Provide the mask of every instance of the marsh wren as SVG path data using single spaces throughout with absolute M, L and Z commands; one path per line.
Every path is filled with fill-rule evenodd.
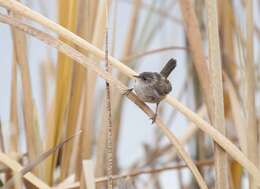
M 167 63 L 163 68 L 160 73 L 154 72 L 143 72 L 138 75 L 134 75 L 135 79 L 135 83 L 133 88 L 128 90 L 128 92 L 132 91 L 134 89 L 135 92 L 138 97 L 145 102 L 152 103 L 156 103 L 156 108 L 155 115 L 151 118 L 153 123 L 155 122 L 157 115 L 159 103 L 166 97 L 166 95 L 170 93 L 172 89 L 172 86 L 170 82 L 167 78 L 175 67 L 176 67 L 176 59 L 170 59 Z

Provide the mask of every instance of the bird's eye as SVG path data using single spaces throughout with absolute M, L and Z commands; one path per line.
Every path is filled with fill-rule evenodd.
M 146 81 L 148 79 L 144 77 L 143 76 L 143 80 Z

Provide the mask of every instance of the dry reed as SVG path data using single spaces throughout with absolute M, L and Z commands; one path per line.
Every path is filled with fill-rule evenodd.
M 212 96 L 210 101 L 212 108 L 210 108 L 210 112 L 212 123 L 225 137 L 226 134 L 225 122 L 224 113 L 224 105 L 222 77 L 222 71 L 220 51 L 219 35 L 218 33 L 219 29 L 218 24 L 217 1 L 206 1 L 207 15 L 209 46 L 209 71 L 211 91 Z M 225 152 L 221 147 L 216 144 L 215 149 L 215 159 L 216 181 L 216 189 L 226 189 L 230 188 L 228 176 L 229 171 L 228 164 L 227 154 Z
M 12 29 L 13 49 L 13 57 L 10 88 L 11 92 L 10 99 L 9 128 L 10 136 L 5 134 L 6 126 L 1 124 L 0 141 L 1 146 L 0 160 L 2 164 L 0 182 L 6 188 L 37 188 L 74 189 L 96 188 L 102 189 L 107 181 L 107 188 L 163 188 L 164 181 L 158 173 L 175 170 L 179 186 L 190 188 L 219 188 L 242 189 L 241 180 L 248 179 L 250 188 L 258 188 L 260 184 L 260 172 L 258 168 L 259 138 L 258 118 L 255 98 L 259 91 L 255 77 L 259 70 L 254 70 L 254 35 L 258 35 L 258 27 L 254 25 L 253 0 L 238 3 L 242 8 L 240 12 L 235 8 L 234 1 L 191 1 L 187 0 L 177 1 L 154 1 L 147 3 L 141 0 L 123 1 L 70 0 L 66 3 L 58 1 L 58 24 L 36 12 L 15 0 L 0 0 L 0 6 L 7 9 L 7 14 L 0 13 L 0 22 L 10 25 Z M 152 142 L 143 145 L 144 154 L 127 167 L 121 167 L 122 159 L 118 154 L 121 148 L 121 141 L 126 139 L 120 138 L 125 119 L 132 119 L 132 113 L 123 118 L 123 104 L 126 97 L 149 118 L 154 115 L 153 111 L 133 93 L 123 95 L 128 88 L 126 84 L 137 74 L 135 70 L 152 57 L 158 58 L 162 55 L 171 56 L 188 55 L 187 62 L 179 61 L 178 68 L 185 67 L 189 69 L 185 74 L 177 100 L 171 94 L 165 98 L 161 113 L 154 128 L 155 137 L 151 137 Z M 33 95 L 35 75 L 30 68 L 29 64 L 31 56 L 28 52 L 26 35 L 38 39 L 49 46 L 47 56 L 39 65 L 42 91 Z M 178 28 L 183 29 L 186 43 L 176 45 L 175 36 L 166 36 L 164 29 L 172 27 L 178 34 Z M 180 113 L 190 122 L 179 139 L 174 134 Z M 60 142 L 80 130 L 84 132 L 70 143 L 61 148 Z M 121 35 L 121 17 L 125 15 L 123 6 L 128 6 L 130 15 L 123 24 L 125 35 Z M 190 169 L 193 177 L 191 181 L 184 181 L 182 168 Z M 196 143 L 195 158 L 183 149 Z M 21 153 L 20 139 L 26 139 L 26 154 Z M 176 77 L 181 74 L 175 71 L 172 94 L 176 94 Z M 48 7 L 40 3 L 40 11 L 49 16 Z M 241 28 L 239 14 L 246 16 L 243 22 L 246 26 L 246 31 Z M 56 50 L 57 61 L 51 59 L 50 47 Z M 100 90 L 98 77 L 106 81 L 106 86 Z M 184 101 L 190 105 L 195 104 L 196 112 L 184 105 Z M 161 48 L 154 46 L 159 35 Z M 213 151 L 209 137 L 217 147 Z M 166 114 L 168 119 L 166 128 L 163 119 Z M 217 174 L 213 177 L 209 176 L 215 168 Z M 43 103 L 38 107 L 38 94 Z M 105 59 L 106 70 L 101 64 Z M 168 117 L 166 106 L 171 112 Z M 43 120 L 39 114 L 43 110 Z M 41 155 L 47 148 L 51 150 Z M 244 171 L 249 172 L 248 176 L 243 174 Z M 22 94 L 18 89 L 22 85 Z M 23 125 L 25 136 L 22 135 Z M 124 154 L 123 161 L 128 157 Z M 59 153 L 53 153 L 58 149 Z M 258 37 L 255 43 L 259 42 Z M 28 5 L 32 5 L 31 0 Z

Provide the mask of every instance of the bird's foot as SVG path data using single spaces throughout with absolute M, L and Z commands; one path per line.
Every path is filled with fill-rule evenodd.
M 130 92 L 134 91 L 133 90 L 133 88 L 132 88 L 125 90 L 126 91 L 122 94 L 128 96 Z
M 150 118 L 152 120 L 152 124 L 154 124 L 156 120 L 157 116 L 157 114 L 154 114 L 154 116 Z

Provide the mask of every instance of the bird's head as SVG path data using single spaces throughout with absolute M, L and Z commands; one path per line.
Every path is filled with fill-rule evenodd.
M 138 75 L 134 75 L 134 77 L 135 77 L 137 81 L 144 83 L 151 83 L 158 79 L 159 75 L 158 77 L 159 74 L 154 72 L 142 72 L 142 73 Z

